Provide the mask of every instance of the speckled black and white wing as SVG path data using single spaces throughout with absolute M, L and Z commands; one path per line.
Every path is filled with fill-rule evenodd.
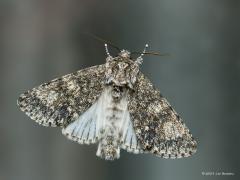
M 104 83 L 105 67 L 104 65 L 98 65 L 100 66 L 95 66 L 84 69 L 71 74 L 66 75 L 60 78 L 55 79 L 47 83 L 45 83 L 31 90 L 26 92 L 20 96 L 18 100 L 18 104 L 21 110 L 25 112 L 30 118 L 34 120 L 38 123 L 44 126 L 48 126 L 57 127 L 55 126 L 65 127 L 69 124 L 74 121 L 93 104 L 102 93 Z
M 137 81 L 134 88 L 135 91 L 129 95 L 129 104 L 128 106 L 131 118 L 137 138 L 139 144 L 141 144 L 143 151 L 153 153 L 160 157 L 167 158 L 178 158 L 191 156 L 192 154 L 196 152 L 196 148 L 197 144 L 188 129 L 174 109 L 171 106 L 165 98 L 161 96 L 160 91 L 154 88 L 150 80 L 145 77 L 142 73 L 139 73 Z

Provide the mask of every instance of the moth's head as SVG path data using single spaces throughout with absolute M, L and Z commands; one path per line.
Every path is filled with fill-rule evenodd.
M 117 55 L 120 57 L 126 59 L 130 59 L 130 57 L 131 53 L 127 50 L 123 50 L 125 49 L 121 50 L 119 54 Z
M 112 84 L 116 86 L 118 86 L 127 87 L 132 89 L 136 81 L 139 70 L 139 66 L 142 62 L 142 58 L 132 59 L 130 55 L 130 52 L 126 50 L 121 50 L 118 56 L 114 57 L 108 56 L 106 60 L 106 84 Z

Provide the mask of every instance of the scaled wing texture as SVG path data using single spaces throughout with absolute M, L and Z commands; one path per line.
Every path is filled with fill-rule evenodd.
M 54 127 L 58 126 L 62 127 L 66 126 L 77 119 L 80 115 L 88 109 L 98 98 L 100 96 L 103 89 L 104 81 L 105 65 L 100 65 L 87 68 L 64 76 L 43 84 L 31 90 L 26 92 L 19 97 L 18 101 L 18 105 L 22 111 L 26 113 L 30 118 L 34 120 L 38 123 L 44 126 L 50 126 Z
M 146 78 L 140 71 L 135 86 L 135 91 L 131 94 L 129 94 L 129 110 L 131 119 L 133 123 L 137 138 L 142 147 L 143 151 L 152 153 L 164 158 L 176 158 L 187 157 L 191 155 L 196 152 L 196 143 L 188 129 L 180 117 L 167 101 L 153 85 L 148 78 Z

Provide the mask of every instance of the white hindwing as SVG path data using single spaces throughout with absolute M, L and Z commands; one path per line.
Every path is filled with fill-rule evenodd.
M 128 152 L 132 152 L 136 154 L 139 153 L 143 152 L 142 151 L 136 137 L 135 130 L 133 128 L 132 121 L 131 121 L 129 112 L 127 110 L 126 114 L 126 118 L 122 127 L 122 132 L 121 143 L 121 148 L 127 150 Z
M 81 144 L 90 144 L 95 143 L 104 138 L 102 133 L 100 133 L 105 131 L 105 126 L 111 122 L 107 122 L 107 117 L 109 114 L 109 108 L 110 102 L 112 98 L 108 91 L 105 90 L 97 101 L 84 113 L 75 121 L 68 125 L 66 128 L 62 129 L 62 133 L 67 136 L 71 140 L 72 140 Z M 120 142 L 119 146 L 123 149 L 127 150 L 128 152 L 139 153 L 142 151 L 137 141 L 136 135 L 130 117 L 127 107 L 127 101 L 126 103 L 126 107 L 121 113 L 123 114 L 118 114 L 119 117 L 121 117 L 120 123 L 115 123 L 119 126 L 116 130 L 120 132 L 115 132 L 120 135 L 116 137 L 119 143 Z
M 66 128 L 62 129 L 62 133 L 67 136 L 70 140 L 72 140 L 81 144 L 89 144 L 96 143 L 100 138 L 100 132 L 103 127 L 104 123 L 104 109 L 105 96 L 101 95 L 99 99 L 84 113 L 75 121 L 67 126 Z

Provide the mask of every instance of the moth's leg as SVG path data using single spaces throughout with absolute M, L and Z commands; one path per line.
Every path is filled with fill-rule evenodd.
M 105 50 L 108 57 L 112 57 L 111 56 L 108 49 L 108 45 L 107 44 L 103 44 L 105 45 Z
M 146 51 L 149 46 L 150 45 L 146 44 L 144 49 L 141 55 L 136 59 L 136 63 L 141 64 L 142 64 L 143 60 L 143 58 L 142 58 L 146 52 Z
M 113 59 L 113 58 L 110 54 L 108 49 L 108 45 L 106 43 L 105 46 L 105 50 L 107 55 L 106 62 L 106 66 L 108 70 L 108 62 L 112 61 Z M 110 68 L 109 70 L 111 70 Z M 110 74 L 111 74 L 111 73 L 110 72 Z

